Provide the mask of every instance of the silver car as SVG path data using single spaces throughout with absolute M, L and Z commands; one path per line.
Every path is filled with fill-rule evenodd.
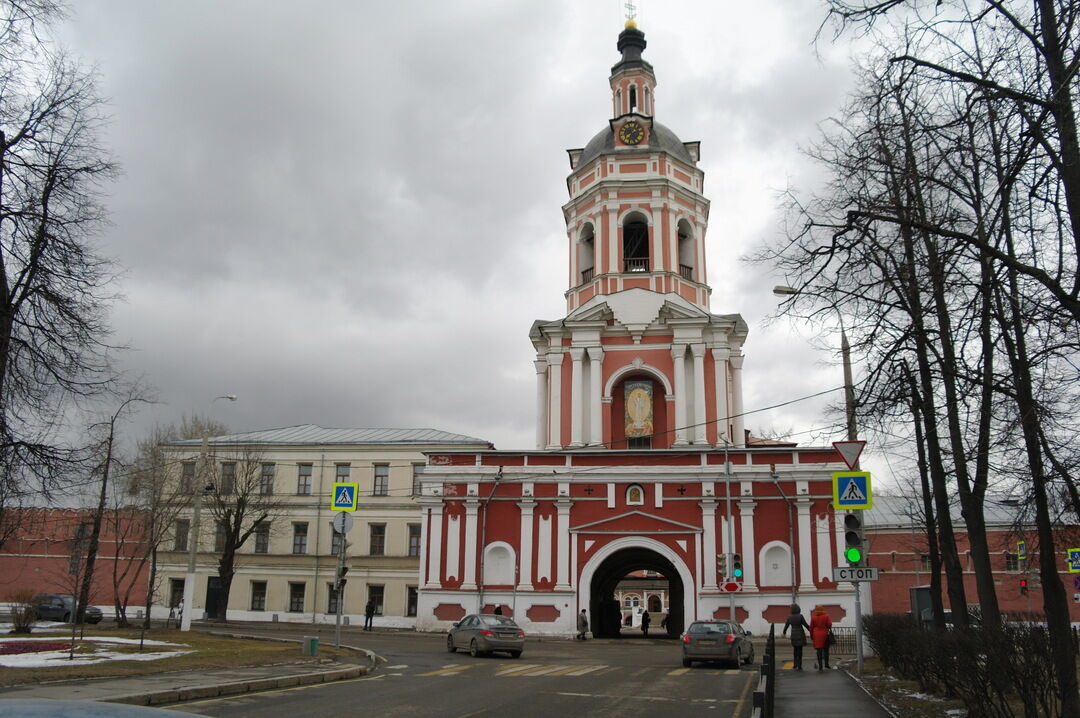
M 694 661 L 704 661 L 727 662 L 735 667 L 753 662 L 754 656 L 754 648 L 749 638 L 750 634 L 743 629 L 738 623 L 730 621 L 696 621 L 691 624 L 682 638 L 683 657 L 682 662 L 683 667 L 690 667 Z
M 449 631 L 447 639 L 447 650 L 452 653 L 460 649 L 468 649 L 472 656 L 487 655 L 495 651 L 507 652 L 511 658 L 517 658 L 523 653 L 525 633 L 512 619 L 500 615 L 486 614 L 472 614 L 453 624 Z
M 69 594 L 38 594 L 33 600 L 37 619 L 67 622 L 71 621 L 75 613 L 75 597 Z M 95 606 L 86 606 L 84 613 L 86 624 L 97 624 L 102 620 L 103 616 L 101 609 Z

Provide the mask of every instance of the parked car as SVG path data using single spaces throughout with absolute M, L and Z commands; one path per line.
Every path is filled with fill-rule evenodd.
M 447 650 L 452 653 L 459 649 L 468 649 L 472 656 L 486 655 L 494 651 L 507 652 L 511 658 L 517 658 L 523 653 L 525 632 L 512 620 L 504 616 L 489 614 L 472 614 L 453 624 L 447 636 Z
M 682 636 L 683 659 L 681 664 L 685 667 L 691 667 L 694 661 L 711 662 L 727 662 L 736 667 L 753 662 L 754 656 L 754 647 L 749 638 L 750 634 L 734 621 L 694 621 Z
M 75 600 L 73 596 L 68 594 L 39 594 L 34 599 L 35 610 L 37 619 L 67 622 L 71 621 L 75 613 Z M 98 624 L 103 618 L 102 610 L 95 606 L 87 606 L 85 610 L 85 622 L 91 624 Z

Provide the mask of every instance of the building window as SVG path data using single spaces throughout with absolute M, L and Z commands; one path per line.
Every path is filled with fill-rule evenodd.
M 420 557 L 421 528 L 421 524 L 408 524 L 408 557 Z
M 254 547 L 254 553 L 260 554 L 264 554 L 268 553 L 269 543 L 269 524 L 262 522 L 256 526 L 254 533 L 255 540 Z
M 380 556 L 385 555 L 385 532 L 386 528 L 385 524 L 370 524 L 370 555 L 375 556 Z
M 340 483 L 345 483 L 349 482 L 351 471 L 351 465 L 346 463 L 347 464 L 335 464 L 335 482 Z
M 214 551 L 218 553 L 224 552 L 225 548 L 227 532 L 227 526 L 225 522 L 221 521 L 216 521 L 215 528 Z
M 368 599 L 374 603 L 375 611 L 375 615 L 383 615 L 384 586 L 380 585 L 368 585 Z
M 313 464 L 298 464 L 297 488 L 296 491 L 297 495 L 311 495 Z
M 303 554 L 307 553 L 308 523 L 293 523 L 293 530 L 294 528 L 292 551 L 293 554 Z
M 174 543 L 173 550 L 178 551 L 188 551 L 189 529 L 190 524 L 188 519 L 177 519 L 174 523 Z
M 412 467 L 412 495 L 417 496 L 421 495 L 422 491 L 421 479 L 423 471 L 423 465 L 415 464 Z
M 652 449 L 652 436 L 642 436 L 640 437 L 629 437 L 627 440 L 627 449 Z
M 221 466 L 221 475 L 219 493 L 223 495 L 231 495 L 235 492 L 236 482 L 236 462 L 223 462 Z
M 251 599 L 250 610 L 255 611 L 265 611 L 266 607 L 267 582 L 263 581 L 251 581 Z
M 275 464 L 271 463 L 263 463 L 261 466 L 259 493 L 265 495 L 270 495 L 274 493 L 274 486 Z
M 341 554 L 344 544 L 344 535 L 332 529 L 331 550 L 331 555 L 337 556 Z
M 182 603 L 184 591 L 184 579 L 171 578 L 169 581 L 169 607 L 173 609 L 177 608 Z
M 289 612 L 302 613 L 304 609 L 306 584 L 302 583 L 289 583 Z
M 195 462 L 183 462 L 182 467 L 180 491 L 185 494 L 194 492 L 195 466 Z
M 926 553 L 920 554 L 920 561 L 921 569 L 925 571 L 931 571 L 931 566 L 930 555 Z
M 1012 553 L 1005 553 L 1005 570 L 1009 572 L 1019 572 L 1020 568 L 1020 563 L 1018 554 Z
M 381 464 L 374 465 L 374 482 L 372 495 L 377 496 L 387 496 L 389 483 L 389 465 Z
M 649 239 L 648 226 L 638 214 L 635 219 L 626 222 L 623 228 L 623 272 L 646 272 L 650 271 L 649 260 Z
M 337 614 L 339 606 L 339 599 L 338 601 L 339 592 L 334 583 L 332 582 L 327 584 L 328 588 L 328 596 L 327 613 L 332 614 Z
M 406 616 L 411 617 L 417 616 L 418 596 L 417 586 L 407 586 L 407 595 Z

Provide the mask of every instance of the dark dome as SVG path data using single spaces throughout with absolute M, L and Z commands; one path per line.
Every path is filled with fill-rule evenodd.
M 648 146 L 641 149 L 651 152 L 656 151 L 663 151 L 691 165 L 696 164 L 680 139 L 667 127 L 653 120 Z M 614 131 L 608 126 L 593 137 L 586 145 L 576 167 L 581 167 L 603 154 L 616 154 Z

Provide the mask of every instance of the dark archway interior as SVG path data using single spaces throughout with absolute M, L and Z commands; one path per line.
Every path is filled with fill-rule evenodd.
M 672 563 L 656 552 L 645 548 L 629 548 L 618 551 L 608 558 L 598 567 L 591 581 L 591 598 L 590 613 L 592 617 L 591 628 L 595 637 L 620 638 L 620 626 L 622 618 L 621 608 L 615 598 L 615 589 L 620 580 L 630 572 L 638 570 L 650 570 L 661 574 L 667 579 L 669 586 L 669 610 L 666 628 L 667 635 L 677 637 L 684 631 L 684 587 L 677 571 Z M 658 634 L 659 625 L 653 625 Z

